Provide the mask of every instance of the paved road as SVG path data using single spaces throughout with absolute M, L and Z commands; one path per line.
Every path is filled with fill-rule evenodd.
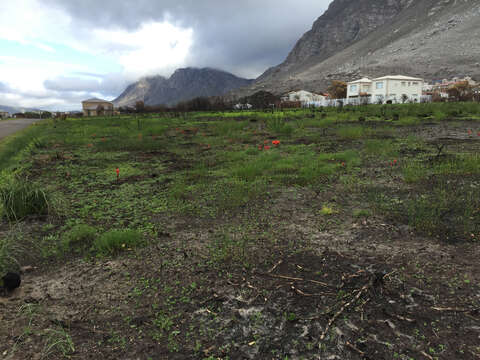
M 0 121 L 0 140 L 1 140 L 5 137 L 14 133 L 38 121 L 41 121 L 38 119 L 14 119 L 10 120 L 6 120 Z

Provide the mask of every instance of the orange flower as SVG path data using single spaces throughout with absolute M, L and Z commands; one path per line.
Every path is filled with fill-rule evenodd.
M 92 147 L 94 145 L 90 143 L 91 144 L 87 144 L 87 147 Z

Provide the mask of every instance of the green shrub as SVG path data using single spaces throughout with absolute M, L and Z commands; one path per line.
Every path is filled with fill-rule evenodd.
M 32 215 L 48 215 L 50 208 L 49 199 L 44 191 L 36 187 L 36 185 L 22 181 L 12 181 L 0 189 L 0 202 L 3 207 L 3 215 L 10 221 L 18 221 Z
M 94 247 L 98 254 L 103 255 L 110 255 L 118 252 L 126 248 L 131 248 L 137 246 L 142 240 L 142 235 L 138 231 L 132 230 L 113 230 L 105 233 L 96 239 L 94 243 Z
M 62 239 L 62 246 L 65 251 L 73 247 L 77 248 L 81 248 L 90 247 L 94 241 L 96 237 L 97 233 L 96 229 L 88 225 L 82 224 L 74 226 L 70 231 L 65 233 Z

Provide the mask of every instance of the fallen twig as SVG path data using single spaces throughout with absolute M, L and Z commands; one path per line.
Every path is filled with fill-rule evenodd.
M 369 283 L 361 288 L 352 300 L 343 305 L 340 309 L 329 321 L 324 331 L 320 336 L 320 340 L 324 339 L 331 326 L 340 315 L 349 307 L 360 298 L 363 293 L 364 292 L 372 285 Z
M 479 311 L 479 309 L 471 309 L 453 308 L 446 308 L 436 307 L 432 307 L 432 309 L 437 311 L 452 312 L 462 312 L 469 313 L 477 311 Z
M 419 353 L 425 357 L 430 360 L 434 360 L 434 358 L 423 351 L 422 351 Z
M 347 347 L 356 352 L 360 355 L 360 356 L 365 357 L 366 354 L 355 346 L 349 342 L 347 340 L 346 345 Z
M 277 262 L 268 272 L 268 273 L 272 273 L 279 265 L 283 263 L 283 260 L 281 260 Z

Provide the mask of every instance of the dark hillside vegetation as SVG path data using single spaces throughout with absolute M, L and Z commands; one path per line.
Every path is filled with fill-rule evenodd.
M 479 358 L 480 281 L 478 257 L 480 241 L 480 105 L 476 103 L 449 103 L 349 107 L 308 110 L 170 113 L 45 121 L 0 143 L 0 273 L 23 270 L 21 287 L 7 297 L 0 297 L 0 352 L 6 358 L 83 359 L 87 358 L 194 359 L 470 359 Z M 26 205 L 33 195 L 39 205 L 26 209 Z

